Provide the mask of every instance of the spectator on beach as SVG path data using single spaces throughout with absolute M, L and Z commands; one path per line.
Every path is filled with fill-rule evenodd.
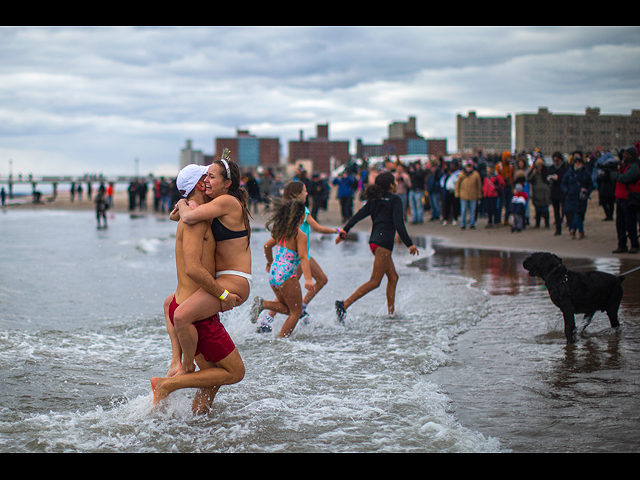
M 430 174 L 427 178 L 426 185 L 428 195 L 431 208 L 431 217 L 430 221 L 436 221 L 440 219 L 442 204 L 442 188 L 440 184 L 440 180 L 442 175 L 437 159 L 430 162 Z
M 540 228 L 541 222 L 544 218 L 545 228 L 550 229 L 550 223 L 549 209 L 550 199 L 550 187 L 547 178 L 549 174 L 543 158 L 540 157 L 535 161 L 533 166 L 526 175 L 528 181 L 530 186 L 530 198 L 535 210 L 535 228 Z
M 269 206 L 270 202 L 270 198 L 271 186 L 273 182 L 274 178 L 273 172 L 271 168 L 270 168 L 260 176 L 259 186 L 260 192 L 261 200 L 264 205 L 266 210 Z
M 326 209 L 326 200 L 328 197 L 328 193 L 329 187 L 327 182 L 317 173 L 313 173 L 310 185 L 310 190 L 308 194 L 311 198 L 310 205 L 311 203 L 311 214 L 314 219 L 317 219 L 318 215 L 320 209 Z
M 500 213 L 504 209 L 505 214 L 504 225 L 508 225 L 508 219 L 510 208 L 511 198 L 513 194 L 513 188 L 515 171 L 513 163 L 512 164 L 513 157 L 509 151 L 504 151 L 502 154 L 501 160 L 495 167 L 496 171 L 502 178 L 504 185 L 503 191 L 499 201 L 499 209 Z
M 166 208 L 166 212 L 169 213 L 172 211 L 171 196 L 171 192 L 170 183 L 161 175 L 159 185 L 160 199 L 161 197 L 160 204 L 160 209 L 163 214 L 165 213 L 165 206 Z
M 423 199 L 425 194 L 426 184 L 426 176 L 425 171 L 422 167 L 420 160 L 418 160 L 412 165 L 410 170 L 411 182 L 411 189 L 409 193 L 409 200 L 412 217 L 412 224 L 422 224 L 424 221 L 424 208 Z
M 276 174 L 271 184 L 270 191 L 269 195 L 271 200 L 277 198 L 281 198 L 283 193 L 284 187 L 285 185 L 280 174 Z
M 333 184 L 338 186 L 337 197 L 340 203 L 342 220 L 344 222 L 348 221 L 353 215 L 353 200 L 354 190 L 356 186 L 356 182 L 345 169 L 339 178 L 333 179 Z
M 406 214 L 408 207 L 408 195 L 411 188 L 411 179 L 405 169 L 404 165 L 398 161 L 395 167 L 395 171 L 394 175 L 396 179 L 397 189 L 396 195 L 398 195 L 402 201 L 403 211 L 403 220 L 406 221 Z
M 138 195 L 138 187 L 137 180 L 132 180 L 134 181 L 131 181 L 128 188 L 129 204 L 129 211 L 134 211 L 136 207 L 136 202 Z
M 616 183 L 611 177 L 611 173 L 616 170 L 618 162 L 610 152 L 607 152 L 598 158 L 592 172 L 592 179 L 597 186 L 598 191 L 599 205 L 602 206 L 605 216 L 604 221 L 613 221 L 616 202 Z
M 523 190 L 523 185 L 517 182 L 514 186 L 513 196 L 512 194 L 509 212 L 512 216 L 513 220 L 512 228 L 512 232 L 520 232 L 525 228 L 524 221 L 525 206 L 528 201 L 528 195 Z
M 161 198 L 160 193 L 160 181 L 161 180 L 157 179 L 154 182 L 153 191 L 154 203 L 154 211 L 157 212 L 160 210 L 160 202 Z
M 100 185 L 98 193 L 95 197 L 96 210 L 97 224 L 97 229 L 107 229 L 107 223 L 106 212 L 109 207 L 109 203 L 104 185 Z
M 107 194 L 109 208 L 113 208 L 114 206 L 114 184 L 113 182 L 109 182 L 106 192 Z
M 145 180 L 141 180 L 138 184 L 138 192 L 137 190 L 139 210 L 143 211 L 147 209 L 146 197 L 147 197 L 148 188 L 147 184 Z
M 562 153 L 560 152 L 554 152 L 552 156 L 553 165 L 548 168 L 549 172 L 548 179 L 550 187 L 550 198 L 554 213 L 554 221 L 556 230 L 554 235 L 561 235 L 563 219 L 565 215 L 564 211 L 565 195 L 561 187 L 563 178 L 569 167 Z
M 570 233 L 571 239 L 580 239 L 584 238 L 584 220 L 587 208 L 588 200 L 590 194 L 593 189 L 593 184 L 590 173 L 585 165 L 585 161 L 581 152 L 574 152 L 572 155 L 573 165 L 564 176 L 562 183 L 562 188 L 565 195 L 565 212 L 571 219 Z
M 246 179 L 245 188 L 247 189 L 249 196 L 249 211 L 253 205 L 254 213 L 258 213 L 258 204 L 260 201 L 261 195 L 259 185 L 256 179 L 250 171 L 246 175 Z
M 482 182 L 480 174 L 475 168 L 473 160 L 467 160 L 464 171 L 461 171 L 457 179 L 455 187 L 455 197 L 460 201 L 461 217 L 460 224 L 463 231 L 468 223 L 470 229 L 475 229 L 476 217 L 476 209 L 479 201 L 482 197 Z M 467 212 L 469 219 L 467 223 Z
M 501 222 L 500 212 L 498 208 L 498 200 L 504 187 L 504 182 L 501 176 L 496 173 L 495 170 L 494 164 L 488 163 L 486 167 L 487 173 L 483 183 L 483 196 L 487 210 L 488 222 L 485 228 L 490 228 L 499 227 Z
M 612 253 L 622 253 L 626 252 L 634 254 L 639 252 L 638 227 L 638 214 L 640 207 L 636 202 L 640 193 L 640 169 L 638 159 L 638 153 L 635 147 L 630 147 L 623 150 L 621 154 L 622 159 L 622 163 L 618 171 L 611 172 L 611 176 L 612 180 L 616 181 L 616 227 L 618 242 L 618 248 Z M 630 248 L 627 247 L 627 237 L 630 243 Z
M 456 225 L 460 211 L 460 202 L 456 200 L 455 193 L 455 187 L 458 177 L 461 172 L 458 167 L 458 162 L 455 158 L 448 166 L 446 172 L 443 176 L 441 182 L 443 189 L 443 220 L 442 225 L 446 226 L 447 224 Z

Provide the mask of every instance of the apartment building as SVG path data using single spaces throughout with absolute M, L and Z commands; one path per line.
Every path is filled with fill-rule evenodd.
M 552 114 L 547 107 L 540 107 L 537 113 L 522 113 L 516 115 L 516 151 L 537 149 L 545 155 L 550 155 L 555 151 L 569 153 L 575 150 L 580 150 L 584 152 L 594 151 L 599 148 L 603 150 L 615 150 L 634 143 L 640 140 L 640 110 L 632 110 L 630 115 L 613 114 L 601 115 L 599 108 L 586 108 L 585 114 Z
M 460 114 L 457 115 L 457 149 L 458 153 L 464 153 L 475 154 L 479 150 L 488 153 L 499 153 L 512 150 L 512 118 L 510 114 L 505 117 L 478 117 L 475 111 L 469 111 L 467 117 L 464 117 Z

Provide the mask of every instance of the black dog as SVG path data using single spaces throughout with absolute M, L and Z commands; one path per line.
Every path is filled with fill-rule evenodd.
M 606 311 L 612 328 L 619 327 L 618 312 L 623 294 L 622 283 L 624 276 L 617 276 L 603 272 L 593 271 L 584 273 L 570 270 L 562 264 L 562 259 L 551 253 L 538 252 L 531 255 L 523 261 L 523 267 L 528 270 L 530 276 L 539 277 L 544 280 L 552 302 L 561 309 L 564 319 L 564 327 L 567 343 L 574 343 L 575 314 L 584 314 L 584 322 L 582 330 L 588 326 L 594 314 L 598 311 Z

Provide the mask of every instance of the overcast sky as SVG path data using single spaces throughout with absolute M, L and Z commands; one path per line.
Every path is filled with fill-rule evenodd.
M 297 140 L 302 129 L 306 138 L 315 137 L 316 125 L 328 122 L 330 140 L 349 140 L 353 152 L 358 137 L 366 143 L 382 143 L 391 122 L 416 117 L 418 133 L 427 138 L 447 138 L 450 153 L 456 150 L 456 115 L 476 111 L 478 116 L 502 116 L 536 112 L 541 105 L 556 113 L 583 113 L 587 107 L 599 107 L 602 114 L 629 114 L 640 107 L 640 27 L 518 27 L 514 28 L 374 27 L 294 27 L 76 28 L 4 27 L 0 29 L 0 177 L 8 176 L 11 159 L 14 175 L 80 175 L 86 173 L 133 175 L 137 157 L 140 173 L 177 174 L 179 154 L 187 139 L 192 139 L 194 148 L 213 155 L 215 137 L 234 136 L 238 127 L 258 136 L 279 137 L 285 155 L 289 140 Z

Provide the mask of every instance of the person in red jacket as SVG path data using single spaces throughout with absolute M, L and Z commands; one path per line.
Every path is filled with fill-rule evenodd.
M 488 222 L 485 228 L 489 228 L 500 227 L 501 219 L 500 211 L 498 207 L 498 200 L 501 195 L 505 185 L 502 177 L 496 173 L 493 164 L 487 164 L 487 174 L 483 182 L 483 197 L 487 208 L 488 218 Z
M 615 194 L 616 198 L 616 226 L 618 241 L 618 248 L 612 253 L 638 253 L 639 249 L 638 232 L 638 215 L 639 207 L 635 205 L 632 196 L 640 194 L 640 170 L 638 158 L 638 153 L 635 147 L 630 147 L 623 150 L 622 155 L 622 163 L 618 171 L 610 174 L 612 180 L 617 182 Z M 630 249 L 627 248 L 627 236 L 630 243 Z

